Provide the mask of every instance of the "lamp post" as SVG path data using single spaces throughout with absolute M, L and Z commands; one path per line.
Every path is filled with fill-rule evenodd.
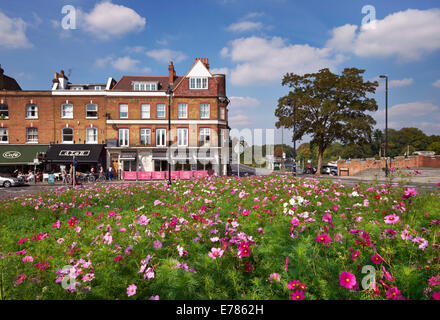
M 293 104 L 293 127 L 294 131 L 293 134 L 293 138 L 294 148 L 293 153 L 295 168 L 294 166 L 295 173 L 295 177 L 297 177 L 297 173 L 296 156 L 297 156 L 296 151 L 296 102 L 294 99 Z
M 385 155 L 386 163 L 385 174 L 387 178 L 389 174 L 388 167 L 388 76 L 386 75 L 381 75 L 378 77 L 383 78 L 385 78 L 386 82 L 386 92 L 385 119 Z
M 171 106 L 170 108 L 171 100 L 171 96 L 173 92 L 169 83 L 166 92 L 167 97 L 168 95 L 168 185 L 171 186 L 171 138 Z

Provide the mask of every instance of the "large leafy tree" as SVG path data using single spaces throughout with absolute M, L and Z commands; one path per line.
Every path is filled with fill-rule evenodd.
M 283 127 L 293 128 L 294 109 L 296 109 L 296 131 L 294 138 L 299 141 L 304 135 L 311 135 L 311 144 L 318 147 L 318 168 L 321 168 L 324 151 L 335 141 L 339 141 L 345 144 L 362 144 L 371 142 L 371 136 L 375 120 L 367 112 L 377 111 L 378 107 L 375 99 L 367 97 L 368 93 L 374 94 L 379 83 L 375 82 L 364 81 L 362 74 L 366 71 L 354 68 L 345 68 L 341 75 L 333 74 L 329 69 L 325 68 L 316 73 L 297 75 L 289 72 L 283 77 L 282 85 L 291 87 L 289 94 L 280 98 L 275 114 L 278 118 L 276 124 L 277 128 Z M 317 170 L 318 175 L 321 170 Z

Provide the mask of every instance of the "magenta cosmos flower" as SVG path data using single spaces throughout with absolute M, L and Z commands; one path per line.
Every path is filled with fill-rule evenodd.
M 327 234 L 321 234 L 323 235 L 319 235 L 315 237 L 316 241 L 322 243 L 324 243 L 326 245 L 331 242 L 331 237 Z
M 439 300 L 440 300 L 440 291 L 438 292 L 434 292 L 432 296 L 434 298 L 432 299 Z
M 395 214 L 391 214 L 393 215 L 389 215 L 384 218 L 385 223 L 388 224 L 394 224 L 400 221 L 400 218 Z
M 292 292 L 292 296 L 289 298 L 292 300 L 304 300 L 305 296 L 302 291 L 297 290 Z
M 376 253 L 376 254 L 371 257 L 372 262 L 376 264 L 380 264 L 383 260 L 381 256 L 380 255 Z
M 348 272 L 342 272 L 339 279 L 340 281 L 340 285 L 344 287 L 344 288 L 351 289 L 355 287 L 356 283 L 356 279 L 354 275 L 352 273 Z
M 136 293 L 137 286 L 135 284 L 132 284 L 128 286 L 127 291 L 127 296 L 129 297 L 135 295 L 133 294 L 137 294 Z

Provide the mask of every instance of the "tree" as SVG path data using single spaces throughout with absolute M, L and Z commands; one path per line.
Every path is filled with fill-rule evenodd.
M 296 130 L 295 139 L 299 140 L 308 133 L 312 139 L 310 144 L 318 147 L 318 168 L 321 168 L 324 151 L 337 139 L 343 143 L 366 144 L 371 142 L 371 135 L 375 121 L 372 116 L 365 113 L 369 111 L 377 111 L 378 107 L 376 101 L 372 98 L 367 98 L 367 93 L 374 93 L 378 85 L 377 81 L 373 82 L 364 82 L 362 74 L 366 71 L 354 68 L 345 68 L 341 75 L 333 74 L 329 69 L 325 68 L 316 73 L 306 74 L 302 76 L 291 73 L 287 73 L 282 79 L 282 86 L 288 85 L 292 90 L 285 96 L 279 98 L 275 114 L 278 118 L 276 127 L 293 128 L 293 111 L 296 109 Z M 316 170 L 318 176 L 321 170 Z
M 427 148 L 427 151 L 433 151 L 436 153 L 434 154 L 440 155 L 440 141 L 434 141 L 436 142 L 432 142 Z

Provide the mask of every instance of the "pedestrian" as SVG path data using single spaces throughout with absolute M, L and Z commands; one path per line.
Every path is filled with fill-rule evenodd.
M 113 168 L 110 166 L 108 170 L 108 177 L 109 181 L 112 181 L 113 177 Z
M 62 182 L 63 184 L 67 184 L 67 173 L 65 168 L 63 168 L 62 173 Z

